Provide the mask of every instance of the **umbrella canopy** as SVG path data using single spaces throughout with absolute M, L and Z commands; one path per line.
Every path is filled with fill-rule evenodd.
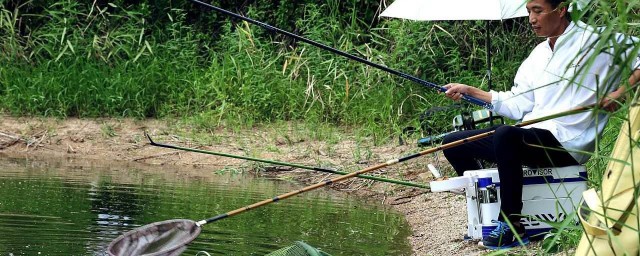
M 424 0 L 395 0 L 388 8 L 384 10 L 380 16 L 424 21 L 429 20 L 501 20 L 527 16 L 526 4 L 526 0 Z

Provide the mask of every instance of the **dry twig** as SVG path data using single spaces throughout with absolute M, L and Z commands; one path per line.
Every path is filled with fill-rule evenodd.
M 0 139 L 0 149 L 8 148 L 8 147 L 12 146 L 22 140 L 20 137 L 12 135 L 2 132 L 0 132 L 0 136 L 3 137 L 10 139 L 7 141 Z

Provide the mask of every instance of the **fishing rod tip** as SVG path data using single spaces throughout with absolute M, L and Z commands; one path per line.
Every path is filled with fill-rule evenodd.
M 155 143 L 150 136 L 146 130 L 145 129 L 144 134 L 152 145 L 155 144 Z

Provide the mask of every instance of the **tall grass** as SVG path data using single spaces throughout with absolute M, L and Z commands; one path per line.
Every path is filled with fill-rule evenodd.
M 174 85 L 185 83 L 184 78 L 202 76 L 205 71 L 196 64 L 203 58 L 198 55 L 198 46 L 190 27 L 181 25 L 185 18 L 181 10 L 171 10 L 167 15 L 173 16 L 175 23 L 166 29 L 166 35 L 174 37 L 163 42 L 158 41 L 151 30 L 141 12 L 125 10 L 112 4 L 108 7 L 114 10 L 102 9 L 94 5 L 84 6 L 75 1 L 62 1 L 49 6 L 41 15 L 48 20 L 39 27 L 30 29 L 27 35 L 18 34 L 11 23 L 2 24 L 3 34 L 7 35 L 0 43 L 5 48 L 16 50 L 2 52 L 2 88 L 0 92 L 1 106 L 4 111 L 17 115 L 72 116 L 86 117 L 111 116 L 151 117 L 167 110 L 164 101 Z M 3 9 L 3 20 L 17 20 L 18 7 L 13 13 Z

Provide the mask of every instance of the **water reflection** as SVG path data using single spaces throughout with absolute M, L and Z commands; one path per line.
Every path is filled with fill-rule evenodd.
M 199 220 L 235 209 L 299 188 L 289 183 L 264 180 L 242 175 L 213 174 L 208 170 L 179 170 L 175 168 L 117 166 L 90 163 L 38 161 L 19 159 L 0 158 L 0 251 L 0 255 L 103 255 L 109 243 L 122 233 L 146 224 L 172 219 L 186 219 Z M 201 234 L 183 255 L 195 255 L 201 250 L 213 255 L 261 255 L 290 245 L 297 240 L 302 240 L 334 255 L 408 255 L 410 249 L 406 243 L 407 227 L 401 216 L 387 210 L 364 204 L 351 198 L 347 200 L 327 190 L 309 192 L 204 226 Z

